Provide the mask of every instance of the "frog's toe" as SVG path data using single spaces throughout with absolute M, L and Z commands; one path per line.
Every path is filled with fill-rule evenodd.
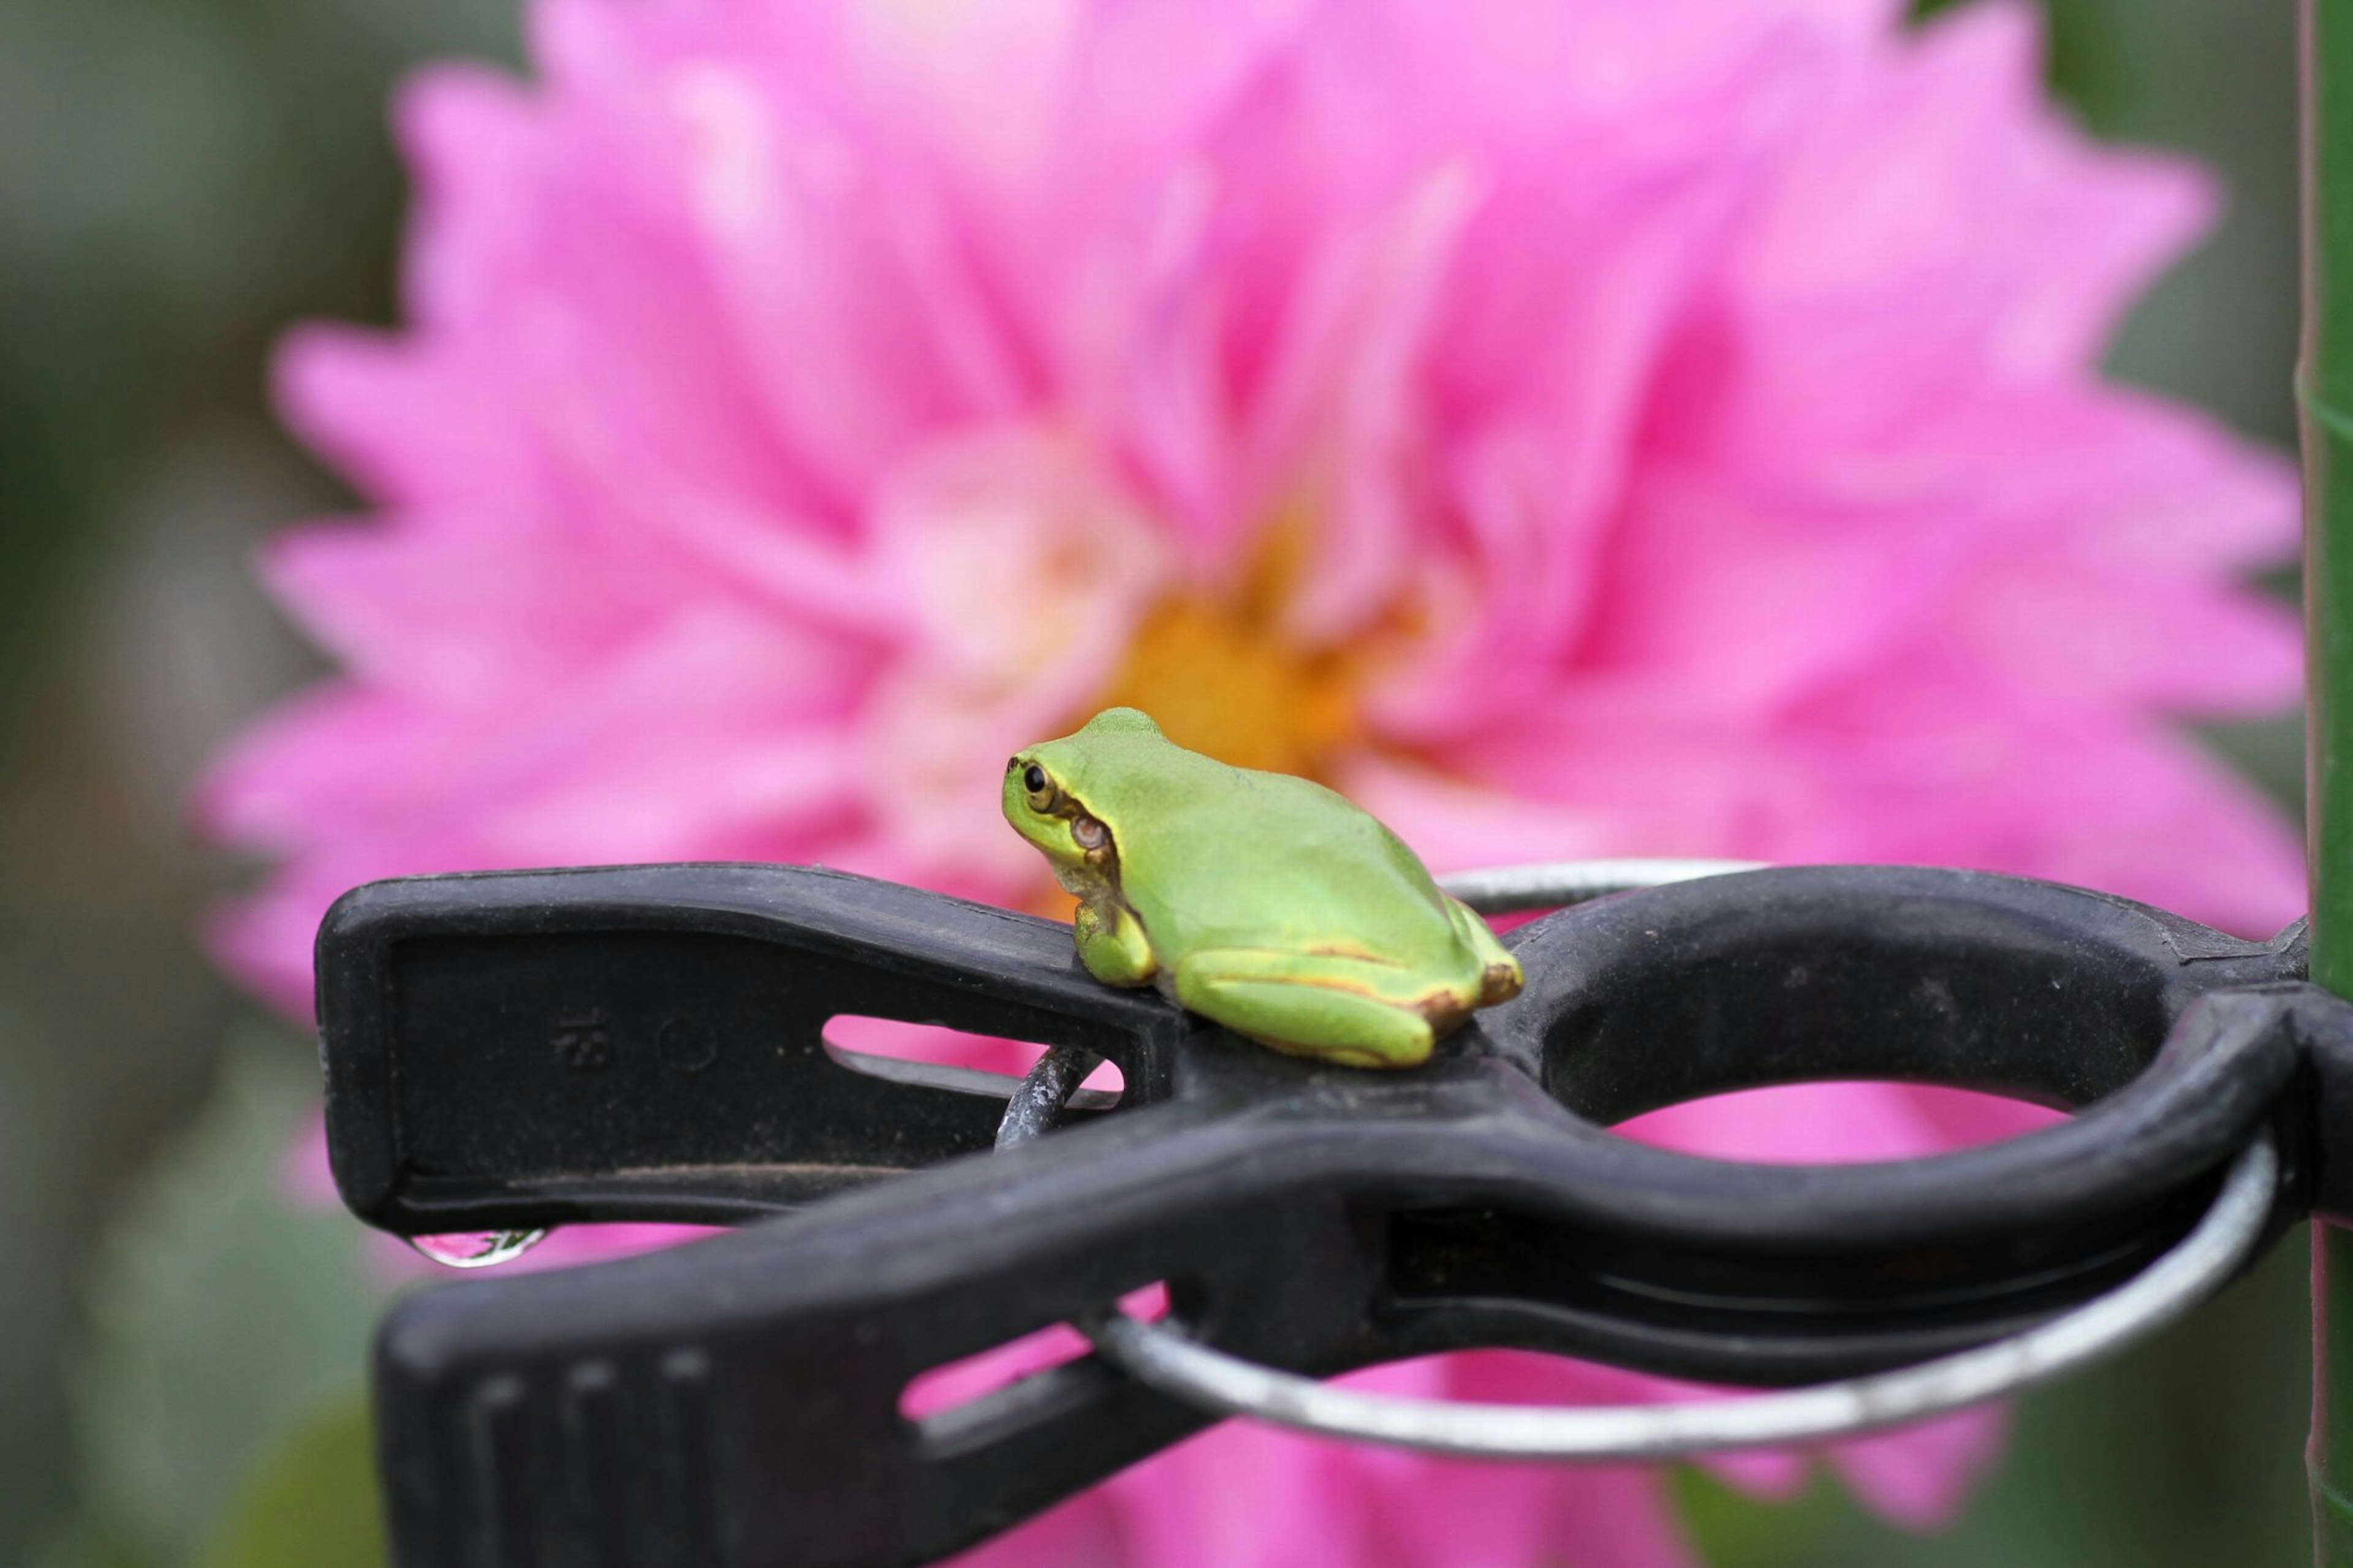
M 1488 963 L 1482 971 L 1481 988 L 1477 1006 L 1491 1006 L 1508 1001 L 1519 994 L 1525 984 L 1524 972 L 1515 958 L 1504 954 L 1499 961 Z

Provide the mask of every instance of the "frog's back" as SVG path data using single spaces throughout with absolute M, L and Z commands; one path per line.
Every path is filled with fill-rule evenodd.
M 1441 894 L 1412 853 L 1379 821 L 1329 788 L 1298 777 L 1235 768 L 1170 746 L 1163 805 L 1117 829 L 1124 892 L 1156 948 L 1167 955 L 1225 947 L 1321 948 L 1345 928 L 1349 944 L 1394 962 L 1440 966 L 1460 945 Z M 1345 923 L 1328 917 L 1345 909 Z

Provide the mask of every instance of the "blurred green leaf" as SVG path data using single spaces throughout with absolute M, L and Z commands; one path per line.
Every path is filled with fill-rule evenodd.
M 1704 1562 L 1746 1568 L 1815 1568 L 1827 1542 L 1849 1524 L 1858 1507 L 1818 1469 L 1809 1478 L 1805 1490 L 1793 1499 L 1766 1501 L 1742 1494 L 1709 1472 L 1690 1465 L 1671 1471 L 1671 1489 L 1681 1517 Z
M 299 1424 L 248 1476 L 210 1545 L 198 1560 L 199 1568 L 379 1568 L 385 1556 L 372 1456 L 372 1430 L 364 1400 L 354 1396 L 341 1399 Z
M 27 1568 L 157 1568 L 151 1560 L 110 1536 L 89 1521 L 76 1521 L 51 1533 L 32 1550 Z
M 107 1240 L 88 1299 L 93 1340 L 75 1393 L 82 1502 L 106 1535 L 161 1562 L 186 1562 L 235 1492 L 239 1479 L 290 1421 L 358 1388 L 383 1292 L 363 1275 L 355 1225 L 338 1209 L 300 1207 L 282 1184 L 284 1159 L 316 1096 L 315 1069 L 285 1048 L 250 1040 L 231 1046 L 215 1097 L 192 1130 L 154 1164 Z

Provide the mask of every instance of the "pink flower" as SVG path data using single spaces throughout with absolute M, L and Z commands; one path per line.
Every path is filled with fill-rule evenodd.
M 1437 866 L 1625 852 L 1959 863 L 2088 882 L 2257 931 L 2298 908 L 2302 880 L 2289 832 L 2172 721 L 2284 703 L 2298 674 L 2292 621 L 2235 580 L 2288 548 L 2290 475 L 2196 416 L 2096 376 L 2116 313 L 2201 225 L 2211 194 L 2193 170 L 2086 144 L 2042 104 L 2029 9 L 1988 0 L 1914 33 L 1893 0 L 539 0 L 533 86 L 454 67 L 412 83 L 396 117 L 420 191 L 400 333 L 306 329 L 280 362 L 288 417 L 362 490 L 372 515 L 280 537 L 263 570 L 344 673 L 258 725 L 223 761 L 203 799 L 210 830 L 275 862 L 216 933 L 226 962 L 290 1009 L 304 1005 L 311 932 L 330 899 L 364 879 L 452 868 L 709 857 L 818 861 L 1008 902 L 1043 898 L 1041 868 L 994 816 L 1005 754 L 1124 700 L 1206 751 L 1325 777 L 1383 816 Z M 1448 1467 L 1230 1426 L 1134 1471 L 993 1551 L 1008 1562 L 1667 1564 L 1684 1553 L 1649 1472 Z M 1845 1088 L 1670 1112 L 1664 1135 L 1785 1157 L 1886 1156 L 1999 1133 L 2020 1119 L 1895 1088 Z M 1839 1449 L 1848 1480 L 1900 1521 L 1941 1520 L 1996 1442 L 1993 1416 Z M 1631 1375 L 1494 1354 L 1374 1372 L 1376 1382 L 1542 1397 L 1663 1394 Z M 1789 1485 L 1794 1459 L 1730 1464 L 1745 1485 Z

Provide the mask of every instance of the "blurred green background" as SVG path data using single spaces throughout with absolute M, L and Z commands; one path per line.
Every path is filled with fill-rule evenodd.
M 349 1468 L 359 1350 L 375 1302 L 348 1224 L 332 1213 L 291 1220 L 275 1194 L 278 1154 L 310 1094 L 308 1042 L 225 987 L 194 943 L 203 905 L 239 874 L 191 842 L 183 803 L 201 759 L 229 730 L 319 667 L 248 583 L 246 552 L 270 528 L 342 503 L 335 483 L 277 432 L 263 398 L 269 344 L 296 317 L 391 321 L 403 184 L 383 123 L 387 88 L 410 63 L 436 55 L 519 56 L 513 0 L 0 0 L 0 1563 L 169 1565 L 364 1561 L 370 1545 L 271 1547 L 273 1506 L 322 1496 Z M 2253 1279 L 2154 1347 L 2024 1404 L 2010 1458 L 1955 1531 L 1924 1542 L 1878 1525 L 1824 1483 L 1795 1508 L 1762 1509 L 1694 1476 L 1678 1482 L 1710 1561 L 1729 1567 L 2002 1564 L 2004 1568 L 2263 1568 L 2307 1561 L 2299 1461 L 2306 1397 L 2303 1237 L 2295 1235 Z M 2197 401 L 2252 434 L 2289 442 L 2294 275 L 2293 7 L 2204 0 L 2048 0 L 2054 89 L 2099 134 L 2189 150 L 2226 175 L 2233 204 L 2221 232 L 2148 297 L 2116 350 L 2117 373 Z M 2299 742 L 2286 717 L 2212 736 L 2295 808 Z M 312 1442 L 256 1478 L 250 1461 L 296 1416 Z

